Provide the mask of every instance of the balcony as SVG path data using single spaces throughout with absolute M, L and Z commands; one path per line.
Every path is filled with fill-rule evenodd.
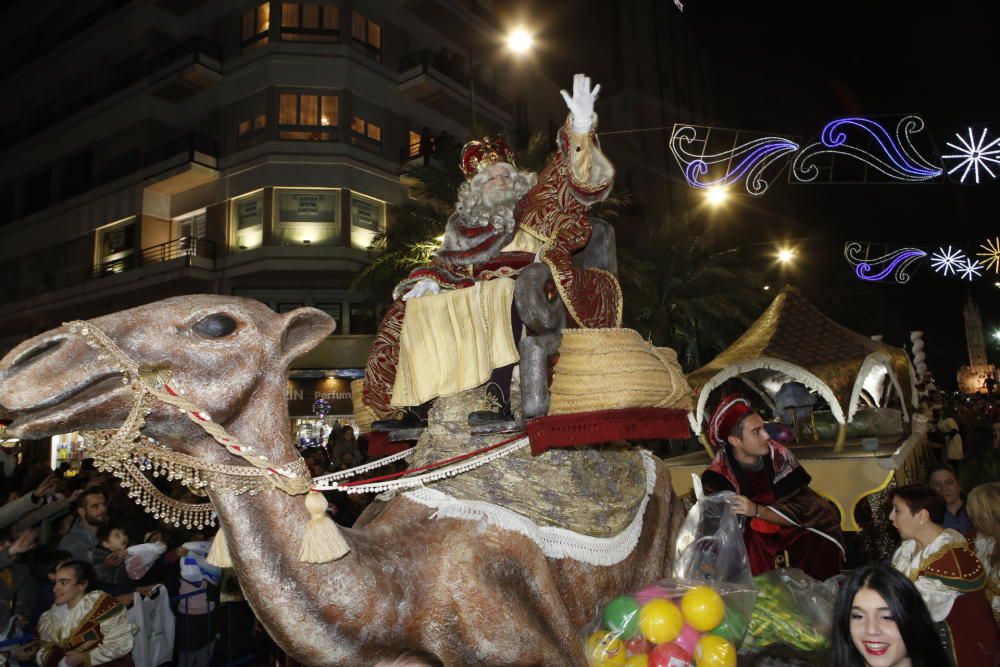
M 162 265 L 164 270 L 192 267 L 213 270 L 215 262 L 216 250 L 213 243 L 205 239 L 183 237 L 142 249 L 140 253 L 112 261 L 98 264 L 90 268 L 51 276 L 42 281 L 20 285 L 10 285 L 5 293 L 5 302 L 11 302 L 74 286 L 81 286 L 87 295 L 103 287 L 102 283 L 105 278 L 153 265 Z
M 200 37 L 194 37 L 151 59 L 145 68 L 152 80 L 151 89 L 153 95 L 170 103 L 178 103 L 217 84 L 222 78 L 222 51 L 217 45 Z
M 510 125 L 512 121 L 512 105 L 494 90 L 478 79 L 471 85 L 464 58 L 453 54 L 450 58 L 442 52 L 435 53 L 425 49 L 413 53 L 400 60 L 400 91 L 415 101 L 428 106 L 463 124 L 468 124 L 472 116 L 471 105 L 475 102 L 477 114 L 487 116 L 499 125 Z
M 218 179 L 218 156 L 219 152 L 217 143 L 199 135 L 186 135 L 148 151 L 143 157 L 142 170 L 146 191 L 167 195 L 176 194 Z

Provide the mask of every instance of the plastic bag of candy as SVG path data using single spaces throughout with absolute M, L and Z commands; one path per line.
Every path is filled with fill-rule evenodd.
M 833 607 L 837 591 L 836 577 L 821 583 L 797 569 L 780 569 L 761 574 L 754 579 L 760 593 L 749 621 L 744 647 L 757 649 L 773 644 L 782 644 L 806 651 L 814 651 L 826 648 L 833 621 Z
M 734 513 L 730 501 L 734 494 L 728 490 L 716 494 L 700 497 L 685 518 L 676 538 L 672 575 L 676 578 L 696 580 L 713 583 L 722 582 L 752 587 L 753 580 L 739 517 Z
M 737 654 L 758 592 L 751 586 L 721 582 L 708 583 L 682 579 L 666 579 L 631 594 L 618 597 L 607 603 L 596 618 L 583 629 L 582 639 L 589 664 L 595 667 L 622 665 L 629 667 L 737 667 Z

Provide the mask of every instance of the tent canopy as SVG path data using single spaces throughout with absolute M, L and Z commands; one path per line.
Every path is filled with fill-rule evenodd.
M 908 417 L 906 402 L 917 407 L 916 379 L 909 358 L 902 349 L 887 345 L 852 331 L 834 322 L 811 305 L 795 287 L 786 286 L 760 317 L 743 335 L 706 365 L 690 374 L 688 380 L 697 399 L 691 422 L 696 433 L 700 433 L 710 392 L 729 379 L 760 369 L 774 371 L 804 384 L 827 401 L 835 418 L 842 424 L 852 419 L 866 381 L 873 373 L 885 375 L 900 397 L 904 417 Z

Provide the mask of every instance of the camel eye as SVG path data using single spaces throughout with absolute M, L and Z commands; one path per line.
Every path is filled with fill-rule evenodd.
M 213 314 L 204 318 L 194 325 L 194 330 L 203 337 L 215 339 L 222 338 L 232 333 L 238 327 L 236 322 L 231 316 L 220 314 Z

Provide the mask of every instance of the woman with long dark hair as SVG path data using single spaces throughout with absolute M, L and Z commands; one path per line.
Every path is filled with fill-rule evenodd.
M 841 588 L 835 605 L 830 664 L 839 667 L 946 667 L 950 661 L 941 643 L 934 623 L 916 587 L 903 575 L 887 563 L 862 567 L 854 571 Z

